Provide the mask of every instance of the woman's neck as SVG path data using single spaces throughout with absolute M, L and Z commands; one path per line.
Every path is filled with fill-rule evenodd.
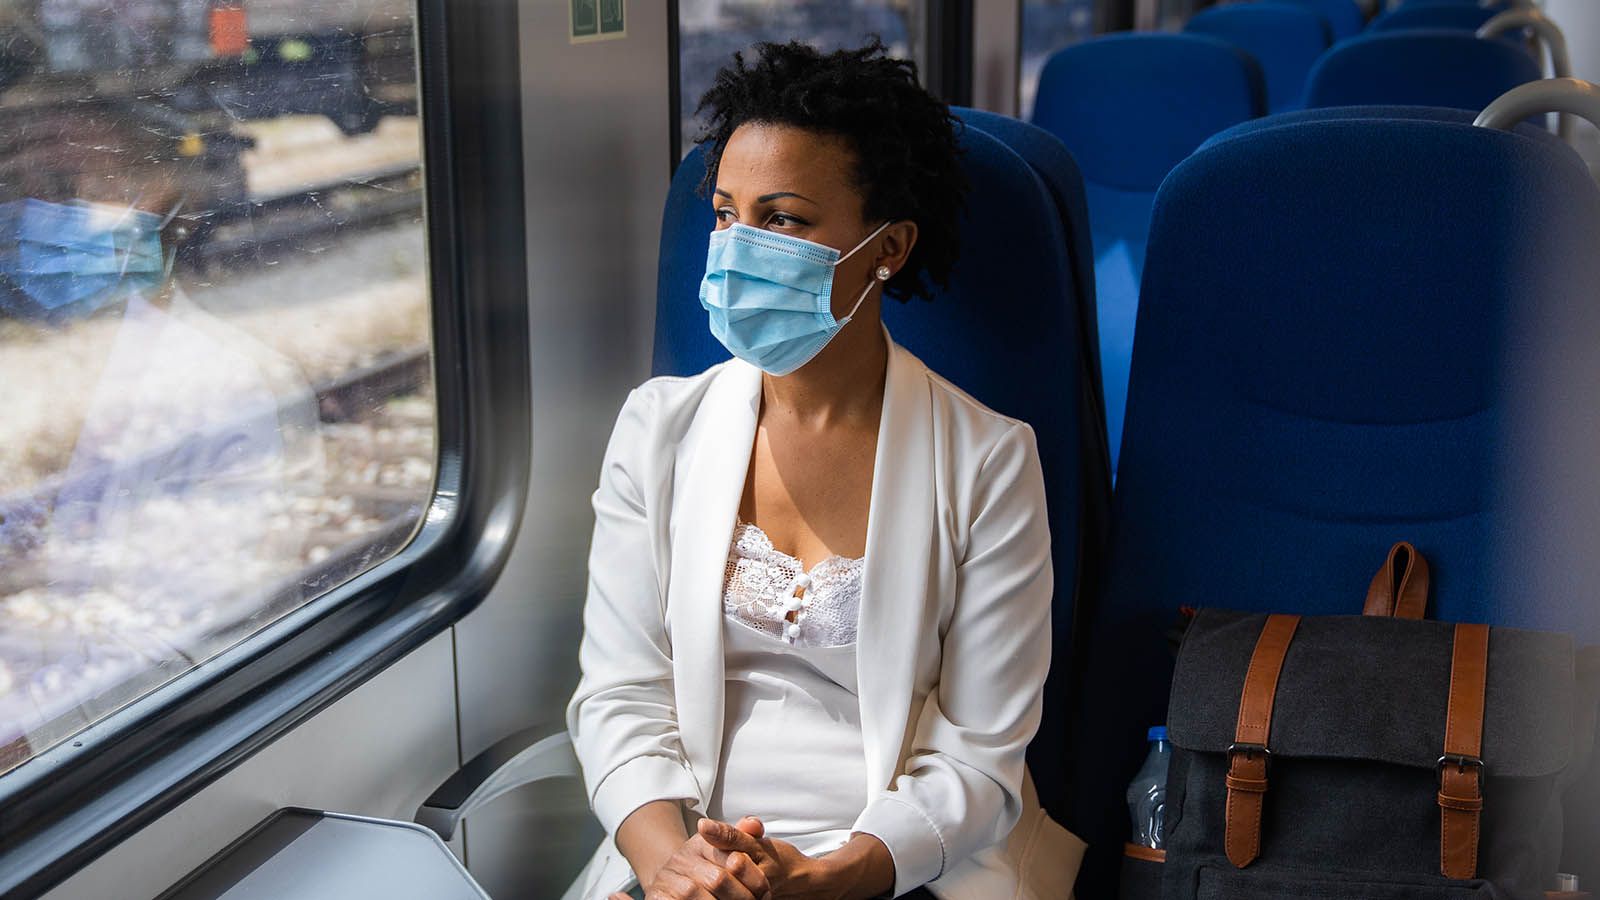
M 875 423 L 881 410 L 888 356 L 888 343 L 881 326 L 874 298 L 863 305 L 854 319 L 810 362 L 787 376 L 762 375 L 763 418 L 773 414 L 783 420 L 806 427 L 824 427 L 851 421 Z

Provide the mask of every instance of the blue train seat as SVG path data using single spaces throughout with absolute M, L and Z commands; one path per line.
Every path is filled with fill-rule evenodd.
M 1326 54 L 1313 69 L 1308 79 L 1306 102 L 1309 107 L 1386 104 L 1438 106 L 1480 110 L 1512 87 L 1541 78 L 1540 66 L 1526 50 L 1506 40 L 1477 38 L 1471 31 L 1426 29 L 1365 34 L 1340 43 Z
M 1414 2 L 1380 15 L 1367 25 L 1366 31 L 1373 33 L 1417 29 L 1447 28 L 1474 32 L 1491 18 L 1502 10 L 1498 8 L 1484 8 L 1476 5 L 1436 0 L 1430 2 Z
M 1308 8 L 1321 15 L 1330 27 L 1332 40 L 1337 41 L 1353 36 L 1361 32 L 1367 23 L 1360 6 L 1353 0 L 1287 0 Z
M 1061 219 L 1067 241 L 1074 288 L 1073 300 L 1080 335 L 1099 335 L 1095 298 L 1094 260 L 1084 180 L 1075 160 L 1058 138 L 1038 126 L 987 111 L 956 107 L 951 110 L 969 126 L 995 137 L 1024 159 L 1049 190 Z M 1080 567 L 1098 566 L 1109 526 L 1110 454 L 1104 419 L 1104 402 L 1098 339 L 1080 341 L 1079 375 L 1083 388 L 1083 407 L 1086 412 L 1082 449 L 1084 514 L 1081 519 L 1085 551 Z M 1095 577 L 1086 570 L 1083 577 L 1091 581 Z
M 884 302 L 884 319 L 893 336 L 936 371 L 994 409 L 1030 423 L 1035 431 L 1045 476 L 1056 580 L 1054 622 L 1056 655 L 1045 695 L 1045 724 L 1029 751 L 1035 783 L 1045 808 L 1059 811 L 1064 806 L 1065 687 L 1072 643 L 1080 554 L 1079 513 L 1082 501 L 1081 431 L 1091 414 L 1084 409 L 1077 368 L 1062 361 L 1083 353 L 1067 239 L 1052 196 L 1025 161 L 995 138 L 973 127 L 960 133 L 964 169 L 973 187 L 962 223 L 960 256 L 949 285 L 928 302 Z M 713 220 L 711 202 L 695 193 L 704 171 L 703 155 L 698 148 L 680 164 L 669 191 L 662 229 L 654 368 L 656 374 L 690 374 L 728 357 L 711 334 L 697 296 Z
M 1332 43 L 1331 25 L 1322 15 L 1299 4 L 1264 0 L 1260 2 L 1213 7 L 1196 14 L 1185 27 L 1185 33 L 1209 35 L 1233 44 L 1260 62 L 1265 78 L 1268 111 L 1277 112 L 1301 107 L 1306 76 L 1317 59 Z
M 1578 156 L 1546 133 L 1475 128 L 1458 112 L 1337 111 L 1249 123 L 1219 135 L 1174 170 L 1162 187 L 1153 216 L 1118 484 L 1107 591 L 1084 612 L 1086 692 L 1073 729 L 1094 738 L 1075 756 L 1073 829 L 1103 852 L 1087 861 L 1080 896 L 1105 896 L 1114 871 L 1103 850 L 1127 839 L 1122 790 L 1139 765 L 1145 728 L 1164 720 L 1172 660 L 1163 635 L 1186 605 L 1328 614 L 1358 610 L 1368 581 L 1394 540 L 1412 540 L 1433 564 L 1433 617 L 1567 631 L 1590 643 L 1600 636 L 1600 557 L 1587 546 L 1600 528 L 1600 425 L 1584 412 L 1600 406 L 1600 309 L 1588 294 L 1600 279 L 1600 238 L 1600 195 Z
M 1085 180 L 1094 257 L 1098 345 L 1109 448 L 1114 469 L 1125 403 L 1128 366 L 1133 344 L 1135 315 L 1150 209 L 1157 188 L 1170 169 L 1213 133 L 1265 112 L 1265 86 L 1259 66 L 1251 57 L 1226 42 L 1200 35 L 1117 34 L 1070 46 L 1052 55 L 1040 76 L 1032 123 L 1059 137 L 1077 162 Z

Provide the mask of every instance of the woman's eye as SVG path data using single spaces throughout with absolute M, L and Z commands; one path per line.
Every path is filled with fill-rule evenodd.
M 775 213 L 768 221 L 773 225 L 783 227 L 795 227 L 805 224 L 802 220 L 783 213 Z
M 728 223 L 734 220 L 734 212 L 729 208 L 724 207 L 716 210 L 715 213 L 717 221 L 721 223 Z

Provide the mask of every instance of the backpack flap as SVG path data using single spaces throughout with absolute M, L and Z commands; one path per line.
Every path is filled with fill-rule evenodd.
M 1557 778 L 1571 761 L 1576 702 L 1574 648 L 1566 635 L 1501 628 L 1489 630 L 1480 750 L 1483 806 L 1481 849 L 1463 876 L 1461 855 L 1447 861 L 1450 807 L 1459 772 L 1444 769 L 1458 631 L 1454 624 L 1380 616 L 1304 617 L 1293 632 L 1271 700 L 1267 763 L 1260 799 L 1260 865 L 1319 866 L 1321 870 L 1502 879 L 1509 888 L 1538 884 L 1560 854 L 1560 811 Z M 1176 664 L 1167 730 L 1176 752 L 1169 787 L 1169 870 L 1174 856 L 1220 858 L 1246 873 L 1255 862 L 1223 847 L 1230 800 L 1226 791 L 1241 724 L 1241 700 L 1268 616 L 1203 609 L 1187 633 Z M 1460 710 L 1456 732 L 1448 738 L 1461 747 Z M 1461 632 L 1482 637 L 1483 629 L 1469 626 Z

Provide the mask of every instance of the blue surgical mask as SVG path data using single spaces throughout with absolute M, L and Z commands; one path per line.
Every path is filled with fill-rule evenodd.
M 831 310 L 834 269 L 872 240 L 890 224 L 886 221 L 846 254 L 820 244 L 740 224 L 711 233 L 706 272 L 700 290 L 700 303 L 708 311 L 711 331 L 733 355 L 775 376 L 787 375 L 812 360 L 853 316 L 869 293 L 873 283 L 870 279 L 847 316 L 836 321 Z

